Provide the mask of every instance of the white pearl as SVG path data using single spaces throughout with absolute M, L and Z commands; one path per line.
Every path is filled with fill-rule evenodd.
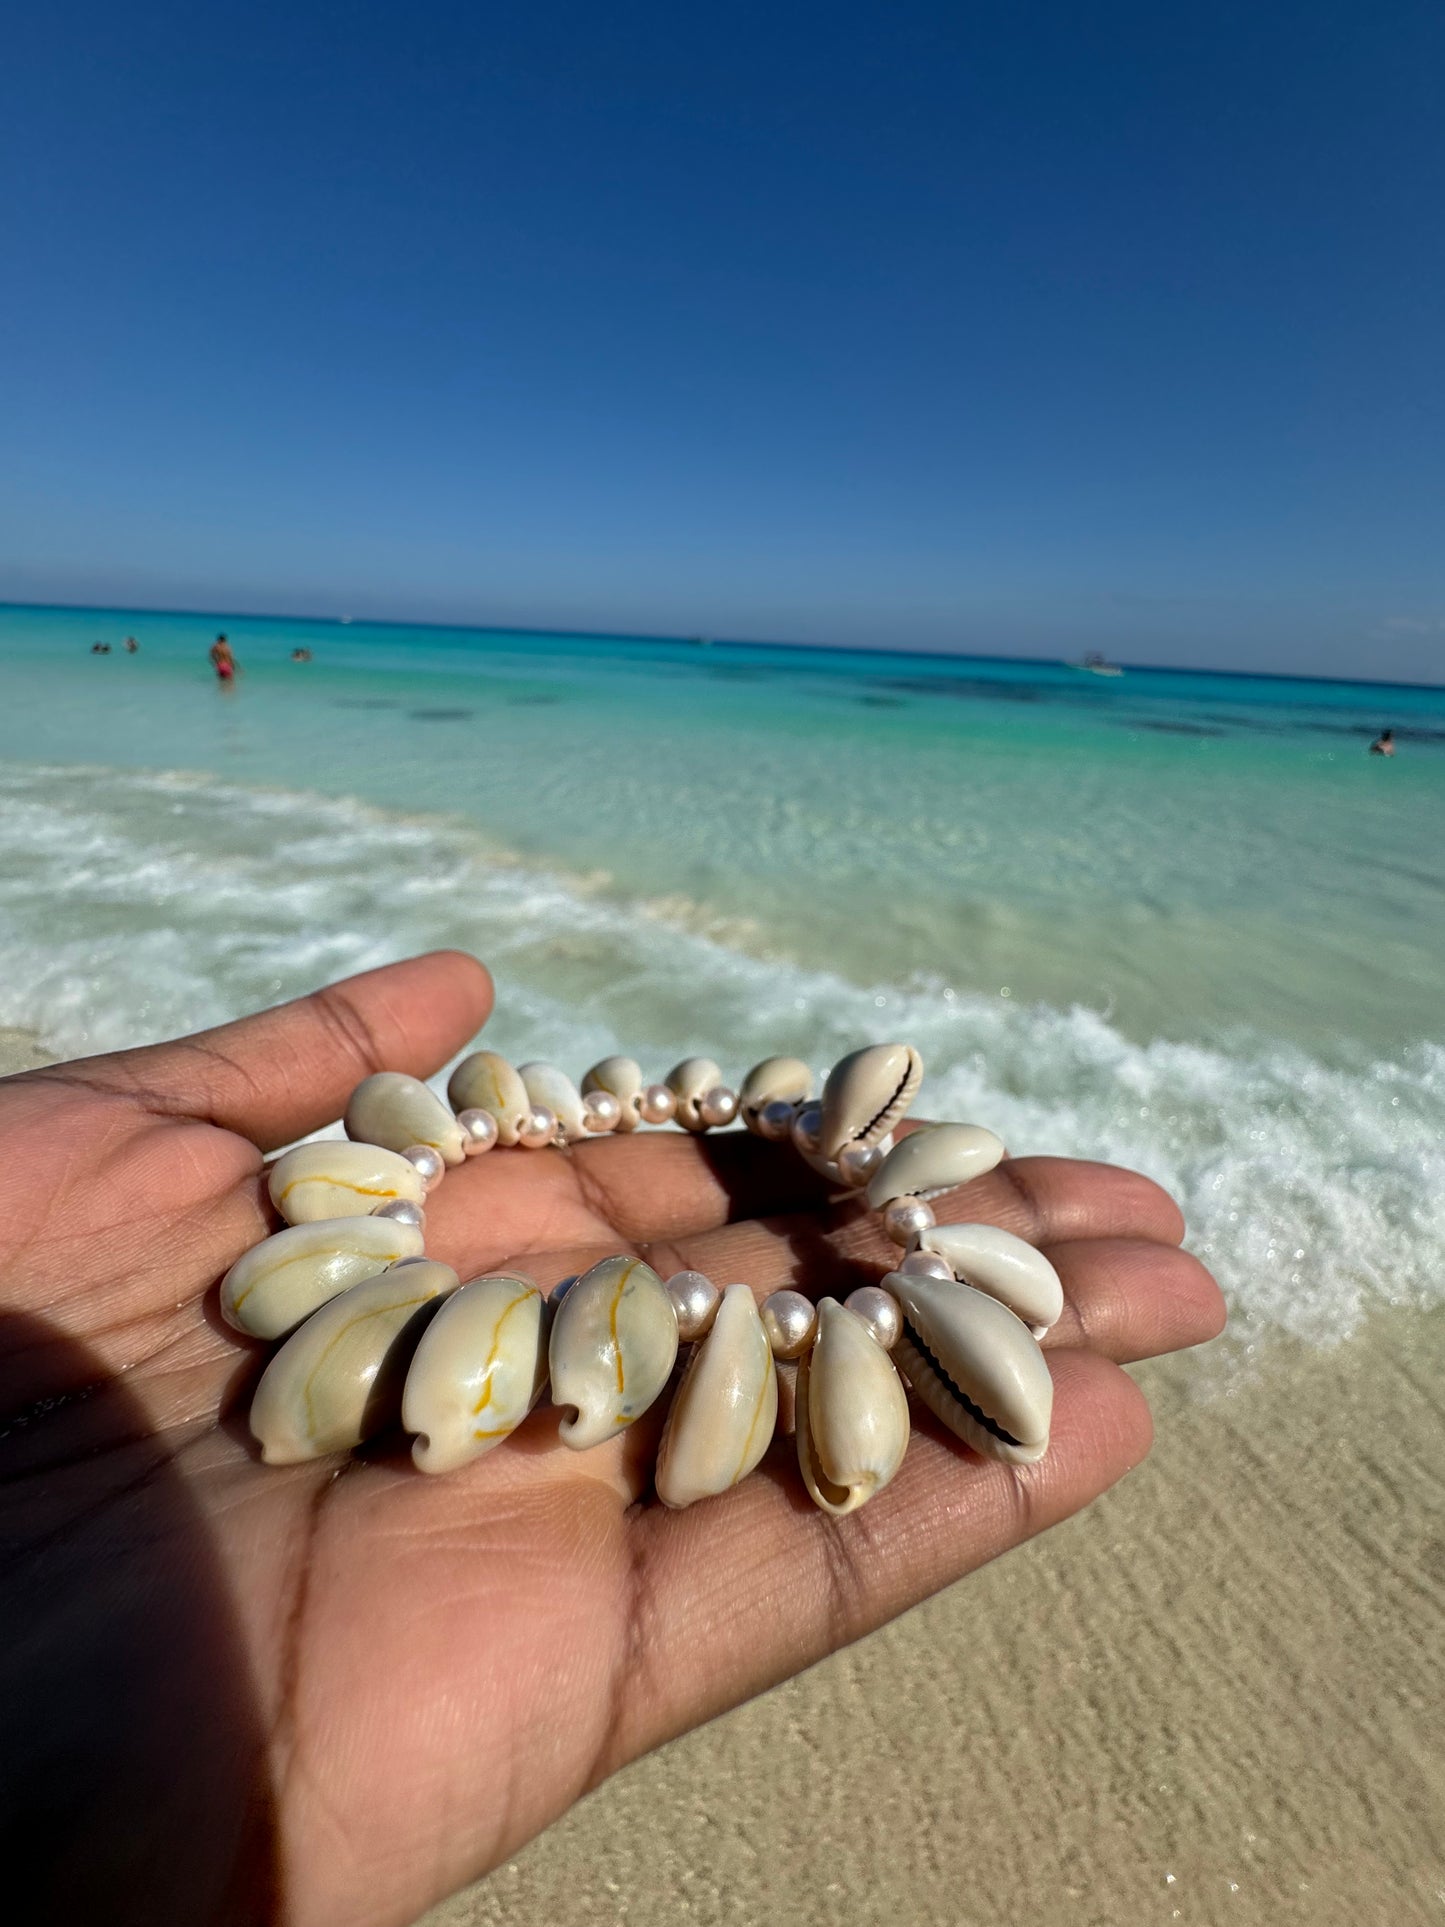
M 755 1116 L 750 1116 L 747 1121 L 750 1129 L 763 1139 L 776 1142 L 789 1139 L 795 1110 L 794 1102 L 787 1100 L 771 1100 Z
M 700 1272 L 689 1270 L 676 1273 L 666 1281 L 666 1288 L 678 1320 L 679 1339 L 683 1342 L 696 1342 L 710 1329 L 721 1301 L 721 1294 L 713 1282 Z
M 465 1135 L 464 1151 L 468 1157 L 481 1154 L 492 1149 L 496 1144 L 498 1136 L 497 1120 L 489 1112 L 475 1108 L 467 1108 L 457 1113 L 457 1121 Z
M 595 1090 L 583 1095 L 583 1119 L 585 1127 L 590 1134 L 603 1134 L 615 1131 L 622 1115 L 622 1103 L 611 1091 Z
M 816 1306 L 802 1294 L 792 1289 L 784 1289 L 770 1295 L 761 1306 L 761 1318 L 775 1358 L 787 1360 L 799 1357 L 810 1345 L 815 1334 L 817 1317 Z
M 851 1188 L 860 1188 L 866 1185 L 881 1159 L 880 1147 L 866 1147 L 857 1144 L 845 1146 L 838 1156 L 836 1163 L 839 1175 L 845 1185 Z
M 896 1269 L 903 1273 L 934 1278 L 943 1281 L 954 1281 L 954 1273 L 945 1260 L 936 1253 L 921 1249 L 917 1249 L 908 1253 L 900 1262 Z
M 665 1125 L 676 1116 L 677 1099 L 673 1091 L 665 1084 L 655 1083 L 647 1086 L 640 1095 L 638 1102 L 639 1115 L 644 1123 L 652 1125 Z
M 698 1102 L 697 1108 L 700 1121 L 712 1128 L 719 1128 L 731 1124 L 737 1115 L 738 1098 L 736 1093 L 725 1087 L 715 1087 L 704 1094 Z
M 402 1151 L 401 1155 L 416 1168 L 422 1177 L 428 1192 L 434 1189 L 445 1173 L 445 1162 L 438 1151 L 427 1145 L 413 1145 Z
M 913 1244 L 924 1231 L 932 1227 L 936 1222 L 932 1207 L 923 1200 L 915 1198 L 900 1198 L 891 1202 L 882 1213 L 882 1223 L 885 1233 L 892 1242 L 905 1248 Z
M 400 1223 L 420 1228 L 424 1225 L 424 1214 L 420 1205 L 410 1200 L 402 1199 L 395 1199 L 380 1207 L 371 1214 L 380 1218 L 392 1219 Z
M 541 1149 L 554 1143 L 558 1133 L 558 1121 L 553 1112 L 543 1106 L 535 1106 L 525 1115 L 519 1128 L 517 1141 L 520 1146 L 527 1149 Z
M 845 1308 L 860 1318 L 876 1341 L 886 1350 L 891 1350 L 902 1334 L 902 1315 L 900 1305 L 890 1292 L 878 1286 L 863 1286 L 850 1293 L 844 1301 Z
M 822 1110 L 821 1104 L 814 1101 L 803 1105 L 796 1110 L 791 1122 L 791 1135 L 793 1143 L 798 1150 L 806 1155 L 814 1155 L 818 1152 L 820 1141 Z

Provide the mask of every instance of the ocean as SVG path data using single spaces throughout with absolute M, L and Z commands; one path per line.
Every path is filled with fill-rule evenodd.
M 1338 1345 L 1375 1309 L 1430 1307 L 1445 1296 L 1445 690 L 1137 669 L 1106 679 L 1057 663 L 242 617 L 0 607 L 0 1025 L 27 1028 L 67 1056 L 162 1037 L 289 997 L 336 976 L 440 944 L 476 951 L 498 979 L 495 1048 L 580 1070 L 606 1051 L 627 1050 L 653 1071 L 702 1050 L 734 1072 L 777 1050 L 824 1062 L 870 1038 L 912 1040 L 927 1062 L 924 1111 L 990 1123 L 1015 1149 L 1121 1160 L 1160 1179 L 1185 1205 L 1192 1247 L 1215 1268 L 1232 1301 L 1231 1338 L 1199 1357 L 1201 1385 L 1243 1370 L 1266 1342 Z M 244 672 L 236 689 L 219 689 L 205 659 L 216 630 L 228 631 Z M 1365 754 L 1386 723 L 1400 744 L 1393 762 Z

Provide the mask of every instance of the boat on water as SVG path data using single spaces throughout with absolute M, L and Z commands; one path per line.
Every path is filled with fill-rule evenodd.
M 1107 677 L 1119 677 L 1125 673 L 1122 666 L 1110 663 L 1100 652 L 1089 652 L 1078 662 L 1069 662 L 1066 666 L 1085 672 Z

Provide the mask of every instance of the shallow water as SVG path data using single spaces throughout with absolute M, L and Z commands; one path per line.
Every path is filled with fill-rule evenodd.
M 1271 1328 L 1327 1343 L 1353 1330 L 1371 1303 L 1425 1304 L 1445 1296 L 1445 865 L 1445 691 L 1139 671 L 1105 680 L 1058 665 L 218 618 L 0 610 L 0 1024 L 34 1026 L 59 1050 L 96 1049 L 215 1020 L 350 970 L 443 942 L 477 950 L 498 974 L 498 1047 L 580 1067 L 619 1047 L 658 1067 L 697 1047 L 735 1068 L 778 1048 L 824 1060 L 872 1035 L 907 1035 L 929 1062 L 928 1108 L 994 1122 L 1016 1147 L 1122 1158 L 1171 1184 L 1235 1299 L 1237 1349 Z M 224 625 L 246 672 L 234 692 L 216 688 L 204 649 Z M 89 642 L 134 632 L 142 654 L 91 658 Z M 1386 721 L 1402 741 L 1393 764 L 1363 753 Z

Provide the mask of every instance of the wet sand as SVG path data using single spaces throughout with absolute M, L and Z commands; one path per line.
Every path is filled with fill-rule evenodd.
M 35 1068 L 54 1061 L 54 1056 L 35 1033 L 24 1029 L 0 1027 L 0 1077 Z
M 1160 1426 L 1154 1456 L 1094 1508 L 791 1683 L 632 1766 L 488 1879 L 427 1915 L 427 1927 L 675 1927 L 675 1923 L 974 1923 L 1085 1927 L 1181 1922 L 1251 1927 L 1413 1927 L 1445 1915 L 1445 1389 L 1445 1318 L 1393 1313 L 1330 1354 L 1275 1348 L 1246 1386 L 1206 1402 L 1189 1391 L 1198 1364 L 1176 1359 L 1140 1369 Z

